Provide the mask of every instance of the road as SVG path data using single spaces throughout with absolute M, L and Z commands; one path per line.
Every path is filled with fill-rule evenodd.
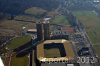
M 79 27 L 78 30 L 81 34 L 79 34 L 83 36 L 82 37 L 84 38 L 83 42 L 84 40 L 84 45 L 89 48 L 89 52 L 91 53 L 90 57 L 95 57 L 96 59 L 96 54 L 93 48 L 92 43 L 89 38 L 87 34 L 85 29 L 81 28 L 80 24 L 76 25 Z M 82 66 L 97 66 L 95 64 L 91 64 L 87 63 L 89 64 L 79 64 Z M 78 22 L 77 21 L 77 23 L 78 23 Z
M 81 22 L 78 21 L 78 19 L 70 12 L 66 8 L 67 8 L 62 6 L 62 8 L 60 10 L 62 9 L 62 11 L 60 13 L 62 13 L 64 15 L 67 16 L 68 20 L 72 26 L 75 29 L 76 33 L 79 33 L 82 36 L 82 38 L 76 38 L 74 37 L 75 36 L 75 34 L 72 34 L 71 39 L 74 43 L 73 45 L 75 47 L 76 55 L 79 50 L 83 47 L 88 47 L 89 48 L 89 51 L 91 53 L 91 56 L 90 57 L 95 57 L 96 58 L 96 52 L 94 51 L 92 44 L 86 32 L 86 30 L 85 29 Z M 80 64 L 80 66 L 97 66 L 93 64 Z M 62 8 L 64 8 L 63 10 Z M 77 56 L 77 55 L 76 56 Z

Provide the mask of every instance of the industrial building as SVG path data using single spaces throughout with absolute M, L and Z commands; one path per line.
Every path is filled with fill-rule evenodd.
M 50 24 L 49 23 L 45 23 L 43 24 L 44 34 L 44 40 L 51 38 L 50 37 Z
M 43 33 L 43 24 L 41 23 L 37 23 L 36 26 L 37 32 L 37 36 L 38 40 L 42 40 L 44 36 Z
M 68 40 L 69 38 L 69 34 L 66 32 L 59 31 L 55 31 L 51 33 L 50 38 L 53 39 L 63 39 L 61 38 L 66 39 Z

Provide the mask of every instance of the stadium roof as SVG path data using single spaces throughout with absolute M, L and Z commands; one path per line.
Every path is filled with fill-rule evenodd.
M 74 52 L 72 48 L 71 42 L 63 39 L 58 39 L 60 40 L 47 40 L 43 42 L 42 42 L 38 45 L 37 46 L 37 59 L 42 62 L 49 61 L 56 61 L 65 60 L 63 61 L 73 60 L 75 55 L 74 56 Z M 50 44 L 51 43 L 59 43 L 57 44 L 62 43 L 64 45 L 65 53 L 66 51 L 66 56 L 64 57 L 50 58 L 46 58 L 44 52 L 44 45 L 46 44 Z

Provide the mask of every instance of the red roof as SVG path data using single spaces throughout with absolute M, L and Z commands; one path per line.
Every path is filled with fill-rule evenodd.
M 74 33 L 74 28 L 70 27 L 63 27 L 62 30 L 63 31 L 69 32 L 70 33 Z

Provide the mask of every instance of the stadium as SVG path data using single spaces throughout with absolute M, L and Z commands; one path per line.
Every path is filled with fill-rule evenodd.
M 40 63 L 49 62 L 64 62 L 72 60 L 74 60 L 75 54 L 74 56 L 74 52 L 72 48 L 71 42 L 67 40 L 63 39 L 58 39 L 60 40 L 47 40 L 42 42 L 37 45 L 37 51 L 36 49 L 37 53 L 37 59 Z

